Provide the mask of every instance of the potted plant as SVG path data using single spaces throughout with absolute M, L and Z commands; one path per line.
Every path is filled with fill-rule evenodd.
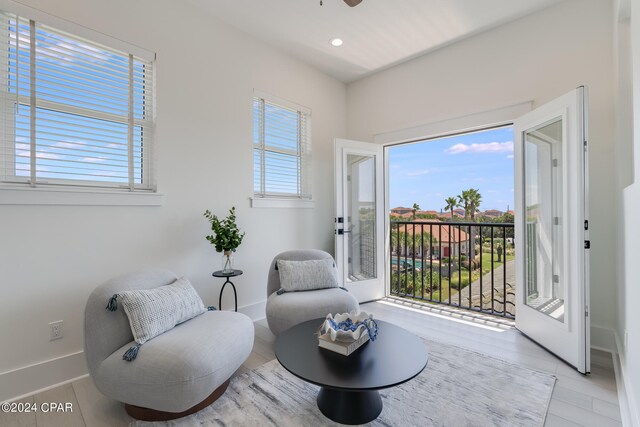
M 240 245 L 244 237 L 245 233 L 241 233 L 236 223 L 235 206 L 229 210 L 229 215 L 225 218 L 221 220 L 215 215 L 208 210 L 205 211 L 204 215 L 211 224 L 212 235 L 205 236 L 211 244 L 215 246 L 216 252 L 223 252 L 222 265 L 222 269 L 223 273 L 233 273 L 233 259 L 232 254 Z

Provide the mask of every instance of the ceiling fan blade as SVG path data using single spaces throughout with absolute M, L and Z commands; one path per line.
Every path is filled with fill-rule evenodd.
M 356 6 L 362 2 L 362 0 L 344 0 L 344 1 L 347 5 L 351 7 L 355 7 Z

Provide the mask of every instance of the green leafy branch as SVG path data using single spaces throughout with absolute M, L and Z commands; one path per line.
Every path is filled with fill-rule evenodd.
M 206 236 L 206 239 L 213 245 L 214 245 L 217 252 L 230 251 L 235 251 L 240 245 L 246 233 L 241 233 L 236 224 L 235 207 L 232 207 L 229 211 L 229 216 L 221 220 L 207 209 L 204 214 L 205 218 L 211 223 L 211 230 L 213 231 L 213 235 Z

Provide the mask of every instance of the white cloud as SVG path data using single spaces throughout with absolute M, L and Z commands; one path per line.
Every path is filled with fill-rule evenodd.
M 94 163 L 98 163 L 105 162 L 106 160 L 102 158 L 92 157 L 84 157 L 82 160 L 82 162 Z
M 52 147 L 63 148 L 75 149 L 80 148 L 77 146 L 84 146 L 87 144 L 83 141 L 77 140 L 65 140 L 63 141 L 57 142 L 53 144 L 52 143 Z
M 509 141 L 505 142 L 476 143 L 470 144 L 455 144 L 444 151 L 449 154 L 472 153 L 501 153 L 505 152 L 509 153 L 513 152 L 513 141 Z
M 75 40 L 68 39 L 67 41 L 59 41 L 49 47 L 50 51 L 54 51 L 60 54 L 59 58 L 67 61 L 74 62 L 83 55 L 91 57 L 95 62 L 99 61 L 103 62 L 109 60 L 110 56 L 106 52 L 95 47 Z
M 26 144 L 17 143 L 16 145 L 15 155 L 18 157 L 30 157 L 31 153 L 30 146 Z M 36 151 L 36 159 L 44 159 L 57 160 L 62 159 L 62 156 L 54 153 L 43 151 Z
M 407 176 L 420 176 L 429 174 L 431 172 L 427 169 L 423 170 L 415 171 L 411 172 L 407 172 Z
M 508 155 L 507 156 L 508 159 L 513 159 L 514 157 L 514 155 L 512 154 Z

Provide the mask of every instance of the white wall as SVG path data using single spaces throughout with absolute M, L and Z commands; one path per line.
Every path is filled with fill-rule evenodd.
M 109 277 L 145 267 L 166 267 L 190 278 L 206 303 L 216 305 L 222 280 L 211 278 L 211 272 L 220 269 L 220 256 L 204 238 L 209 229 L 202 213 L 208 208 L 223 216 L 231 206 L 236 206 L 239 225 L 247 234 L 236 255 L 236 265 L 246 273 L 236 280 L 240 307 L 265 302 L 268 265 L 278 251 L 295 248 L 333 249 L 333 138 L 346 135 L 346 90 L 345 85 L 217 20 L 183 2 L 168 0 L 68 0 L 60 3 L 47 0 L 23 0 L 26 4 L 157 53 L 157 166 L 159 191 L 166 195 L 163 207 L 0 206 L 0 274 L 2 285 L 0 307 L 0 401 L 85 372 L 81 355 L 75 355 L 76 369 L 65 369 L 64 356 L 83 350 L 83 307 L 90 292 Z M 251 209 L 248 199 L 252 192 L 252 92 L 255 88 L 312 108 L 313 138 L 313 193 L 317 202 L 316 209 Z M 32 375 L 39 367 L 18 369 L 63 356 L 63 360 L 40 366 L 59 373 L 41 383 Z M 48 322 L 62 319 L 65 323 L 65 339 L 49 342 Z M 228 308 L 233 302 L 230 292 L 223 305 Z
M 618 240 L 617 245 L 619 277 L 619 288 L 617 297 L 618 313 L 616 336 L 624 382 L 626 402 L 621 408 L 623 416 L 629 425 L 640 425 L 640 334 L 640 311 L 637 306 L 640 296 L 637 264 L 640 257 L 640 227 L 638 223 L 638 212 L 640 212 L 640 1 L 622 1 L 618 3 L 616 26 L 616 101 L 616 204 L 618 216 Z M 625 340 L 625 331 L 629 336 Z
M 348 85 L 347 90 L 348 120 L 348 138 L 372 142 L 374 135 L 436 121 L 499 108 L 530 100 L 539 106 L 581 85 L 588 85 L 590 90 L 591 222 L 592 256 L 592 324 L 611 329 L 616 323 L 614 250 L 615 232 L 613 209 L 614 204 L 613 151 L 613 72 L 612 5 L 610 1 L 592 0 L 570 0 L 550 8 Z

